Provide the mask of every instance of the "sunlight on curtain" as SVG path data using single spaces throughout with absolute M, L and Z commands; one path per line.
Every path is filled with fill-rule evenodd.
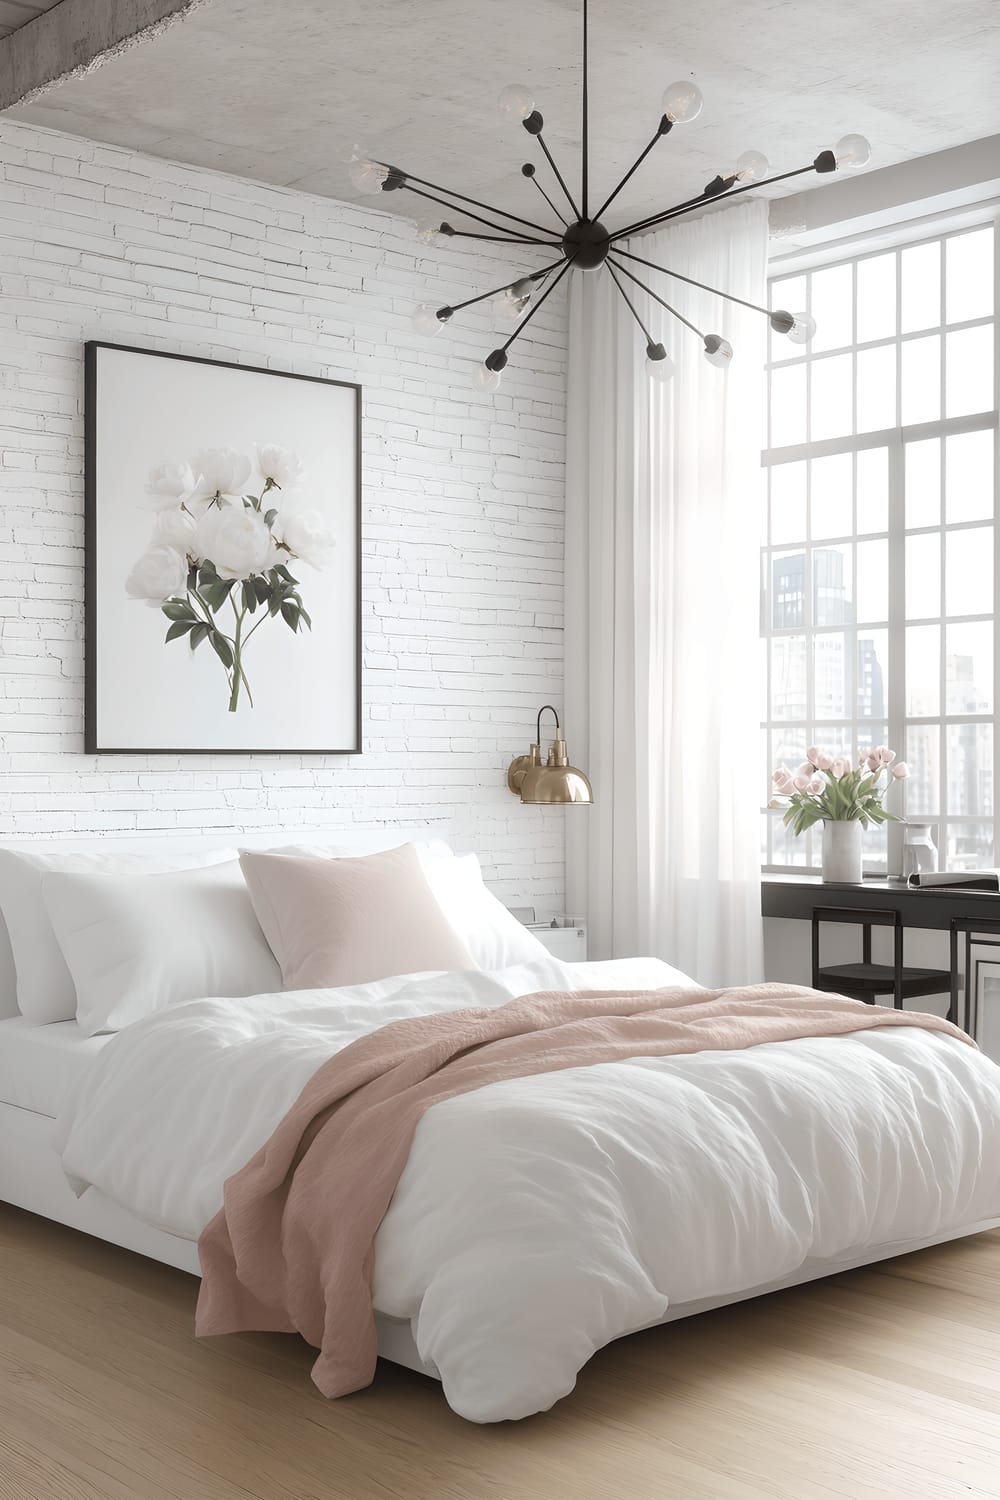
M 761 976 L 758 815 L 754 769 L 759 716 L 758 567 L 766 321 L 761 315 L 628 263 L 700 329 L 727 337 L 736 351 L 728 372 L 709 366 L 697 337 L 636 289 L 637 309 L 677 365 L 674 379 L 662 386 L 647 376 L 644 340 L 608 275 L 571 277 L 566 541 L 567 721 L 574 748 L 594 784 L 595 806 L 567 817 L 569 910 L 588 916 L 591 957 L 656 954 L 709 985 L 753 981 Z M 639 255 L 757 303 L 766 302 L 767 206 L 753 201 L 627 243 Z

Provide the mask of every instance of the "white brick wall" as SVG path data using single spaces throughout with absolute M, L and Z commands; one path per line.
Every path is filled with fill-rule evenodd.
M 511 754 L 524 748 L 539 704 L 561 700 L 565 300 L 553 297 L 515 346 L 500 394 L 485 397 L 470 387 L 473 361 L 499 342 L 484 311 L 470 309 L 431 342 L 412 333 L 408 317 L 416 301 L 457 301 L 500 283 L 525 264 L 505 250 L 423 247 L 408 225 L 383 214 L 165 162 L 67 136 L 3 121 L 0 140 L 0 837 L 187 828 L 250 830 L 331 824 L 435 823 L 462 849 L 477 848 L 498 894 L 558 910 L 563 896 L 563 813 L 521 807 L 505 789 L 502 772 Z M 360 757 L 96 757 L 83 755 L 83 342 L 89 337 L 358 381 L 364 386 L 364 755 Z

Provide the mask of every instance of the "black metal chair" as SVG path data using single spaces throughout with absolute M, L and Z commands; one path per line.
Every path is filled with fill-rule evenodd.
M 892 994 L 895 1009 L 903 1009 L 905 1001 L 939 993 L 953 993 L 952 971 L 904 966 L 904 929 L 900 912 L 886 909 L 862 909 L 843 907 L 813 907 L 811 923 L 812 953 L 812 987 L 819 990 L 846 994 L 873 1005 L 878 996 Z M 820 925 L 827 922 L 862 926 L 862 954 L 860 962 L 822 966 L 820 962 Z M 894 959 L 891 965 L 872 962 L 872 926 L 892 927 L 894 931 Z M 958 940 L 953 933 L 953 944 Z
M 973 944 L 983 948 L 1000 948 L 1000 942 L 994 937 L 980 936 L 986 934 L 1000 934 L 1000 919 L 956 917 L 950 922 L 950 947 L 951 977 L 948 1019 L 972 1035 L 976 1033 L 978 1018 L 979 968 L 984 959 L 973 959 Z M 964 983 L 960 984 L 959 953 L 959 937 L 964 933 Z M 963 1020 L 959 1022 L 959 997 L 960 987 L 962 991 L 962 1004 Z

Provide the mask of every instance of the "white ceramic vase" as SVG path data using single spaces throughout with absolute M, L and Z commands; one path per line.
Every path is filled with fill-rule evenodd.
M 859 819 L 843 820 L 825 820 L 823 824 L 822 849 L 822 877 L 824 881 L 849 884 L 859 884 L 862 880 L 862 825 Z

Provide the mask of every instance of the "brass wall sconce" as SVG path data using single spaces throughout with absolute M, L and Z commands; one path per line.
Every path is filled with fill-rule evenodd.
M 520 796 L 522 803 L 534 805 L 590 804 L 594 801 L 591 784 L 583 772 L 569 764 L 566 741 L 562 738 L 558 714 L 552 705 L 543 705 L 538 714 L 535 742 L 531 744 L 527 755 L 520 755 L 511 762 L 507 771 L 507 782 L 510 792 Z M 547 709 L 555 717 L 556 737 L 551 743 L 544 763 L 541 754 L 541 716 Z

